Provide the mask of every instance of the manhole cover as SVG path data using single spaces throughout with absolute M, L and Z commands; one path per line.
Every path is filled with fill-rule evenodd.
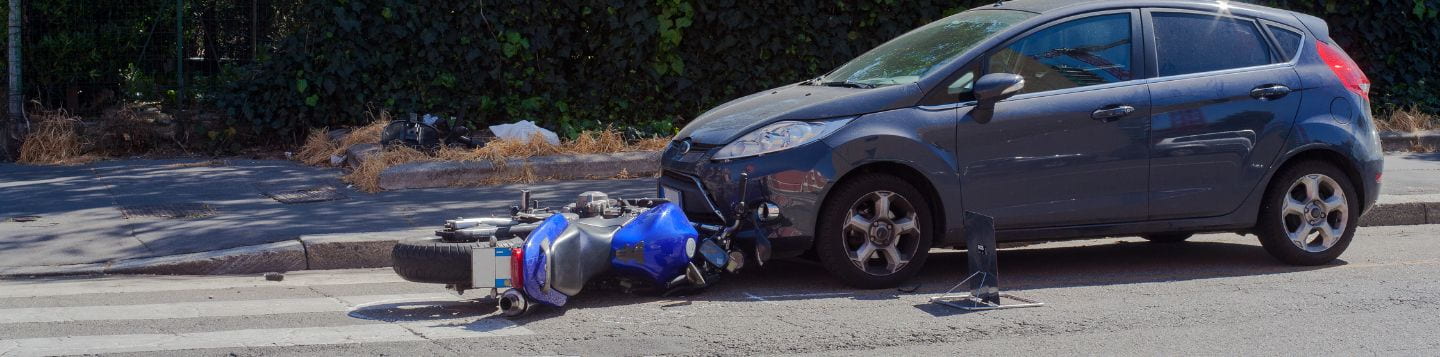
M 287 204 L 317 202 L 337 200 L 348 198 L 344 194 L 340 192 L 333 187 L 327 186 L 321 186 L 296 190 L 284 191 L 264 192 L 265 195 L 279 202 Z
M 181 218 L 202 218 L 216 215 L 215 209 L 208 204 L 198 203 L 180 203 L 176 204 L 138 205 L 121 207 L 122 213 L 126 219 L 147 218 L 162 218 L 166 219 Z

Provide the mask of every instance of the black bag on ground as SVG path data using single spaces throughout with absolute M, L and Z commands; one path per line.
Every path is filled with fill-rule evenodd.
M 483 144 L 483 141 L 477 141 L 468 136 L 470 132 L 469 128 L 464 126 L 450 126 L 446 120 L 438 120 L 434 126 L 415 119 L 396 119 L 386 126 L 381 135 L 380 141 L 383 147 L 388 148 L 394 145 L 399 145 L 426 151 L 438 149 L 442 145 L 449 145 L 472 149 Z

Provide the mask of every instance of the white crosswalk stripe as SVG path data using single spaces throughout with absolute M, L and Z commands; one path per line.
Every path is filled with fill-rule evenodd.
M 390 295 L 261 300 L 196 302 L 134 305 L 108 306 L 88 306 L 0 309 L 0 324 L 11 323 L 122 320 L 144 320 L 213 317 L 270 315 L 280 314 L 349 311 L 353 306 L 382 301 L 431 301 L 440 304 L 468 304 L 473 302 L 455 301 L 454 295 L 434 294 L 404 294 Z
M 533 334 L 528 330 L 502 319 L 487 319 L 466 323 L 449 321 L 418 323 L 372 324 L 325 327 L 234 330 L 196 333 L 51 337 L 9 340 L 0 340 L 0 356 L 40 356 L 162 351 L 209 348 L 235 348 L 244 347 L 322 345 L 386 342 L 421 341 L 428 339 L 440 339 L 507 336 Z
M 57 296 L 91 294 L 153 292 L 256 287 L 341 285 L 371 283 L 405 282 L 388 269 L 349 271 L 341 273 L 325 271 L 311 271 L 288 274 L 283 281 L 274 282 L 261 280 L 256 276 L 228 276 L 203 278 L 174 276 L 112 277 L 90 278 L 66 278 L 23 280 L 0 280 L 0 298 Z
M 317 291 L 297 298 L 292 291 L 282 298 L 228 301 L 207 300 L 199 290 L 222 289 L 243 290 L 259 286 L 289 286 L 356 285 L 344 291 L 370 291 L 371 285 L 393 287 L 397 279 L 390 271 L 371 270 L 330 273 L 293 274 L 283 282 L 267 282 L 255 277 L 110 277 L 94 279 L 61 279 L 0 282 L 0 297 L 20 307 L 0 306 L 0 331 L 23 326 L 28 330 L 48 331 L 54 324 L 70 324 L 54 331 L 67 331 L 97 324 L 146 324 L 162 331 L 177 329 L 177 333 L 118 334 L 48 336 L 43 333 L 1 334 L 26 338 L 0 339 L 0 356 L 36 356 L 169 351 L 197 349 L 356 344 L 530 335 L 533 331 L 492 314 L 491 302 L 467 300 L 441 292 L 438 285 L 416 285 L 409 294 L 334 296 L 322 295 Z M 187 326 L 197 319 L 255 316 L 288 321 L 278 328 L 255 328 L 253 319 L 229 320 L 226 330 L 185 332 L 182 327 L 162 327 L 172 324 Z M 25 301 L 42 301 L 55 297 L 98 293 L 95 299 L 106 299 L 105 305 L 25 307 Z M 202 299 L 164 303 L 129 300 L 126 294 L 176 292 L 175 300 Z M 324 326 L 312 326 L 315 314 L 335 313 Z M 335 325 L 335 319 L 354 319 L 354 323 Z M 188 318 L 189 323 L 169 321 Z M 39 305 L 58 305 L 53 301 Z

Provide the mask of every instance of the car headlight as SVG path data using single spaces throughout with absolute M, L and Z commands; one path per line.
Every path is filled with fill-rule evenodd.
M 766 126 L 740 137 L 724 147 L 712 158 L 716 160 L 723 160 L 755 156 L 784 150 L 803 145 L 820 139 L 832 133 L 855 118 L 844 118 L 816 121 L 781 121 Z

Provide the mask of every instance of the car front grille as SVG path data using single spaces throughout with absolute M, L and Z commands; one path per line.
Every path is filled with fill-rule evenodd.
M 714 206 L 713 201 L 708 192 L 700 181 L 691 175 L 668 169 L 662 171 L 659 181 L 660 185 L 678 190 L 682 195 L 682 208 L 688 218 L 697 222 L 713 224 L 722 223 L 722 218 L 717 215 L 718 208 Z

